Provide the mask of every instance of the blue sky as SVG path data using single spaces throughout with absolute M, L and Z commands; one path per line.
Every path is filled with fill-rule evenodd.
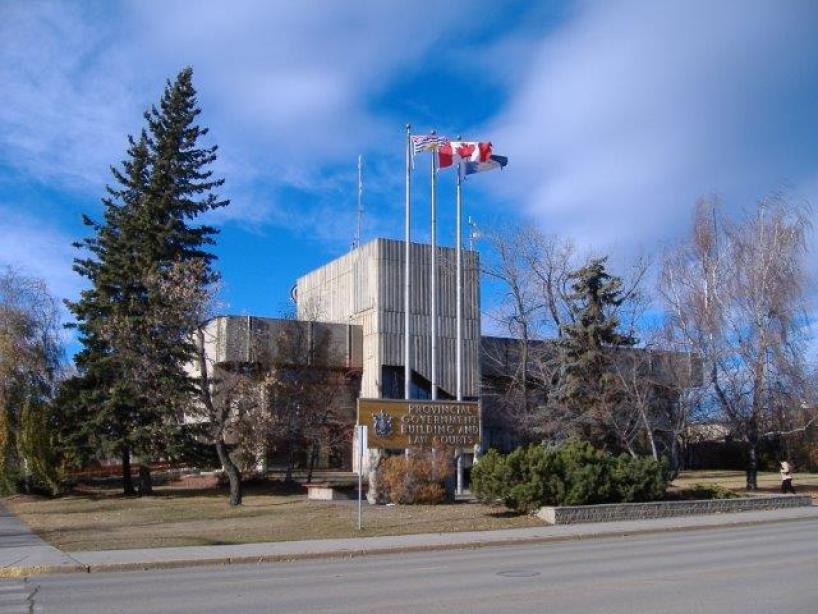
M 496 152 L 510 157 L 509 168 L 469 179 L 465 209 L 484 227 L 529 221 L 622 261 L 637 253 L 656 253 L 684 233 L 695 199 L 717 192 L 729 209 L 740 210 L 770 191 L 785 190 L 795 198 L 818 202 L 818 4 L 809 1 L 561 2 L 259 2 L 46 2 L 0 1 L 0 264 L 13 264 L 45 278 L 59 297 L 75 297 L 82 282 L 71 270 L 72 242 L 85 234 L 80 215 L 98 216 L 109 166 L 122 158 L 128 134 L 140 130 L 143 110 L 158 99 L 165 80 L 186 65 L 194 66 L 203 122 L 222 154 L 215 170 L 227 179 L 223 192 L 233 203 L 213 218 L 221 229 L 217 251 L 224 280 L 223 311 L 273 316 L 287 306 L 288 290 L 297 277 L 347 249 L 355 231 L 355 158 L 365 156 L 365 238 L 402 236 L 403 124 L 494 143 Z M 443 175 L 440 184 L 441 242 L 453 244 L 453 176 Z M 416 175 L 415 237 L 428 237 L 428 179 L 425 168 Z

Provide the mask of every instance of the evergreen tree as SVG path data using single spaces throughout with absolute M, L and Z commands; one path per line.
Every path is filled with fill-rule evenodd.
M 636 344 L 634 336 L 618 332 L 619 322 L 616 311 L 624 301 L 621 279 L 606 272 L 606 258 L 592 259 L 588 264 L 570 275 L 572 293 L 569 298 L 572 320 L 561 327 L 561 335 L 557 342 L 560 354 L 560 375 L 556 398 L 557 404 L 563 415 L 582 436 L 593 439 L 602 437 L 597 428 L 602 414 L 617 402 L 618 389 L 612 370 L 612 349 Z
M 147 136 L 143 133 L 138 142 L 129 136 L 128 158 L 122 162 L 122 171 L 112 166 L 115 187 L 107 186 L 107 196 L 102 200 L 104 207 L 103 221 L 99 223 L 84 215 L 83 222 L 93 231 L 93 235 L 74 245 L 87 251 L 87 256 L 75 259 L 74 270 L 90 281 L 90 287 L 82 292 L 78 301 L 67 303 L 75 316 L 83 349 L 76 355 L 75 362 L 80 374 L 79 380 L 66 383 L 63 390 L 72 392 L 76 396 L 65 401 L 73 416 L 65 439 L 76 446 L 81 441 L 88 448 L 104 456 L 117 455 L 122 460 L 124 494 L 134 494 L 130 473 L 131 452 L 139 446 L 139 434 L 135 428 L 139 418 L 136 383 L 128 377 L 122 354 L 117 352 L 109 331 L 109 324 L 120 315 L 129 313 L 138 289 L 138 271 L 132 266 L 133 240 L 128 234 L 133 229 L 129 219 L 145 201 L 151 172 Z
M 228 204 L 213 192 L 224 180 L 213 180 L 207 167 L 216 159 L 216 147 L 200 147 L 197 140 L 208 132 L 194 123 L 199 113 L 190 67 L 167 84 L 159 105 L 145 114 L 147 126 L 138 140 L 131 139 L 127 158 L 120 169 L 112 168 L 116 187 L 108 187 L 103 223 L 84 218 L 94 235 L 77 244 L 89 254 L 75 261 L 75 270 L 91 282 L 78 301 L 69 305 L 76 317 L 83 349 L 76 358 L 82 382 L 74 382 L 67 388 L 75 397 L 68 405 L 84 416 L 83 427 L 74 434 L 74 440 L 106 455 L 117 454 L 122 458 L 124 491 L 131 495 L 130 458 L 133 453 L 145 459 L 174 455 L 179 440 L 179 418 L 195 390 L 183 367 L 194 353 L 193 334 L 189 318 L 169 318 L 168 297 L 155 280 L 164 278 L 176 267 L 195 262 L 199 274 L 193 283 L 207 287 L 219 278 L 210 265 L 215 257 L 206 250 L 217 230 L 210 226 L 192 223 L 200 214 Z

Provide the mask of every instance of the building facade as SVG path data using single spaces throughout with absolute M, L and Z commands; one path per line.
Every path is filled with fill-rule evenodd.
M 344 384 L 332 402 L 342 410 L 351 438 L 358 398 L 404 399 L 404 298 L 405 244 L 399 240 L 375 239 L 298 278 L 295 288 L 297 320 L 287 320 L 246 316 L 221 316 L 206 323 L 207 353 L 213 364 L 226 369 L 251 367 L 260 373 L 275 368 L 321 369 L 328 379 L 343 377 Z M 476 251 L 463 250 L 463 400 L 479 400 L 482 408 L 482 448 L 493 447 L 508 450 L 519 444 L 515 422 L 503 408 L 506 387 L 520 367 L 521 340 L 481 335 L 479 257 Z M 412 243 L 410 248 L 411 266 L 410 293 L 410 341 L 411 399 L 431 399 L 431 245 Z M 442 400 L 456 398 L 456 313 L 455 252 L 452 248 L 437 247 L 437 397 Z M 667 365 L 692 364 L 698 367 L 687 375 L 692 386 L 701 380 L 700 366 L 688 356 L 674 356 L 655 353 L 657 367 L 669 376 L 678 377 L 679 369 Z M 349 447 L 343 457 L 344 468 L 358 468 Z M 550 351 L 550 341 L 531 342 L 543 351 Z M 323 467 L 332 456 L 325 450 L 319 454 Z M 472 461 L 471 449 L 465 458 L 467 467 Z M 629 353 L 645 351 L 632 349 L 621 355 L 625 359 Z
M 404 297 L 405 245 L 401 240 L 375 239 L 298 279 L 296 289 L 298 320 L 352 324 L 362 328 L 362 375 L 361 396 L 367 398 L 404 398 Z M 412 243 L 410 251 L 411 262 L 410 297 L 410 342 L 412 398 L 431 398 L 431 245 Z M 438 398 L 454 398 L 456 393 L 456 318 L 455 249 L 437 247 L 437 376 Z M 480 388 L 480 314 L 479 257 L 476 251 L 463 250 L 463 393 L 465 399 L 477 399 Z

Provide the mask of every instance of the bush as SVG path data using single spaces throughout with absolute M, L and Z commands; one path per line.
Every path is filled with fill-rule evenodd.
M 544 505 L 580 505 L 657 500 L 663 498 L 669 479 L 669 472 L 666 462 L 658 462 L 651 458 L 634 458 L 625 455 L 614 457 L 595 449 L 587 442 L 573 441 L 559 447 L 548 449 L 541 446 L 532 446 L 519 448 L 504 456 L 492 451 L 482 458 L 472 471 L 472 490 L 482 502 L 493 503 L 502 500 L 509 508 L 522 512 L 531 512 Z
M 617 502 L 634 502 L 659 500 L 663 498 L 670 480 L 670 468 L 665 458 L 658 463 L 652 457 L 645 457 L 635 458 L 623 455 L 615 459 L 613 470 L 613 479 L 617 489 Z
M 378 468 L 378 483 L 382 485 L 384 496 L 389 502 L 403 504 L 441 504 L 448 498 L 444 481 L 454 473 L 448 456 L 441 453 L 435 459 L 430 452 L 415 452 L 408 457 L 402 456 L 394 456 L 385 459 Z
M 477 463 L 473 465 L 471 472 L 471 490 L 482 503 L 492 504 L 502 502 L 507 493 L 507 479 L 505 473 L 505 457 L 492 448 L 484 456 L 480 457 Z

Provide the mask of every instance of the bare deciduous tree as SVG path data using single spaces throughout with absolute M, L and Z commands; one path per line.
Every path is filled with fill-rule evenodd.
M 499 372 L 505 372 L 507 376 L 498 394 L 499 408 L 508 423 L 514 424 L 522 436 L 527 438 L 542 437 L 561 439 L 575 431 L 575 421 L 586 421 L 590 416 L 573 416 L 554 405 L 552 394 L 559 382 L 562 361 L 553 341 L 560 338 L 566 326 L 572 325 L 576 316 L 571 303 L 571 273 L 580 268 L 587 259 L 580 257 L 573 243 L 553 235 L 547 235 L 532 226 L 499 229 L 487 235 L 490 250 L 483 264 L 483 272 L 491 283 L 499 284 L 503 298 L 495 309 L 487 315 L 516 341 L 513 345 L 484 343 L 485 360 Z M 647 303 L 639 289 L 650 264 L 645 258 L 638 258 L 622 280 L 622 301 L 610 315 L 616 317 L 628 333 L 634 331 Z M 638 432 L 624 408 L 618 404 L 593 420 L 606 419 L 609 427 L 619 431 L 616 438 L 631 442 Z
M 311 481 L 313 472 L 321 451 L 331 454 L 349 450 L 354 419 L 354 399 L 348 392 L 361 374 L 338 362 L 338 348 L 333 346 L 333 339 L 328 329 L 308 321 L 290 320 L 281 328 L 274 345 L 274 355 L 269 357 L 269 367 L 262 379 L 264 405 L 267 418 L 267 445 L 282 445 L 286 447 L 287 461 L 286 479 L 291 479 L 297 451 L 307 452 L 307 482 Z
M 779 198 L 770 198 L 763 201 L 741 221 L 734 223 L 720 215 L 714 202 L 701 202 L 697 207 L 690 238 L 666 256 L 662 270 L 661 285 L 675 342 L 687 351 L 699 355 L 706 365 L 711 405 L 720 419 L 729 424 L 735 436 L 746 443 L 748 450 L 747 489 L 757 489 L 758 445 L 762 439 L 784 431 L 803 430 L 808 425 L 802 409 L 811 405 L 812 401 L 805 372 L 804 348 L 807 337 L 804 294 L 806 279 L 803 265 L 806 232 L 809 226 L 806 209 Z M 775 408 L 788 408 L 784 414 Z

